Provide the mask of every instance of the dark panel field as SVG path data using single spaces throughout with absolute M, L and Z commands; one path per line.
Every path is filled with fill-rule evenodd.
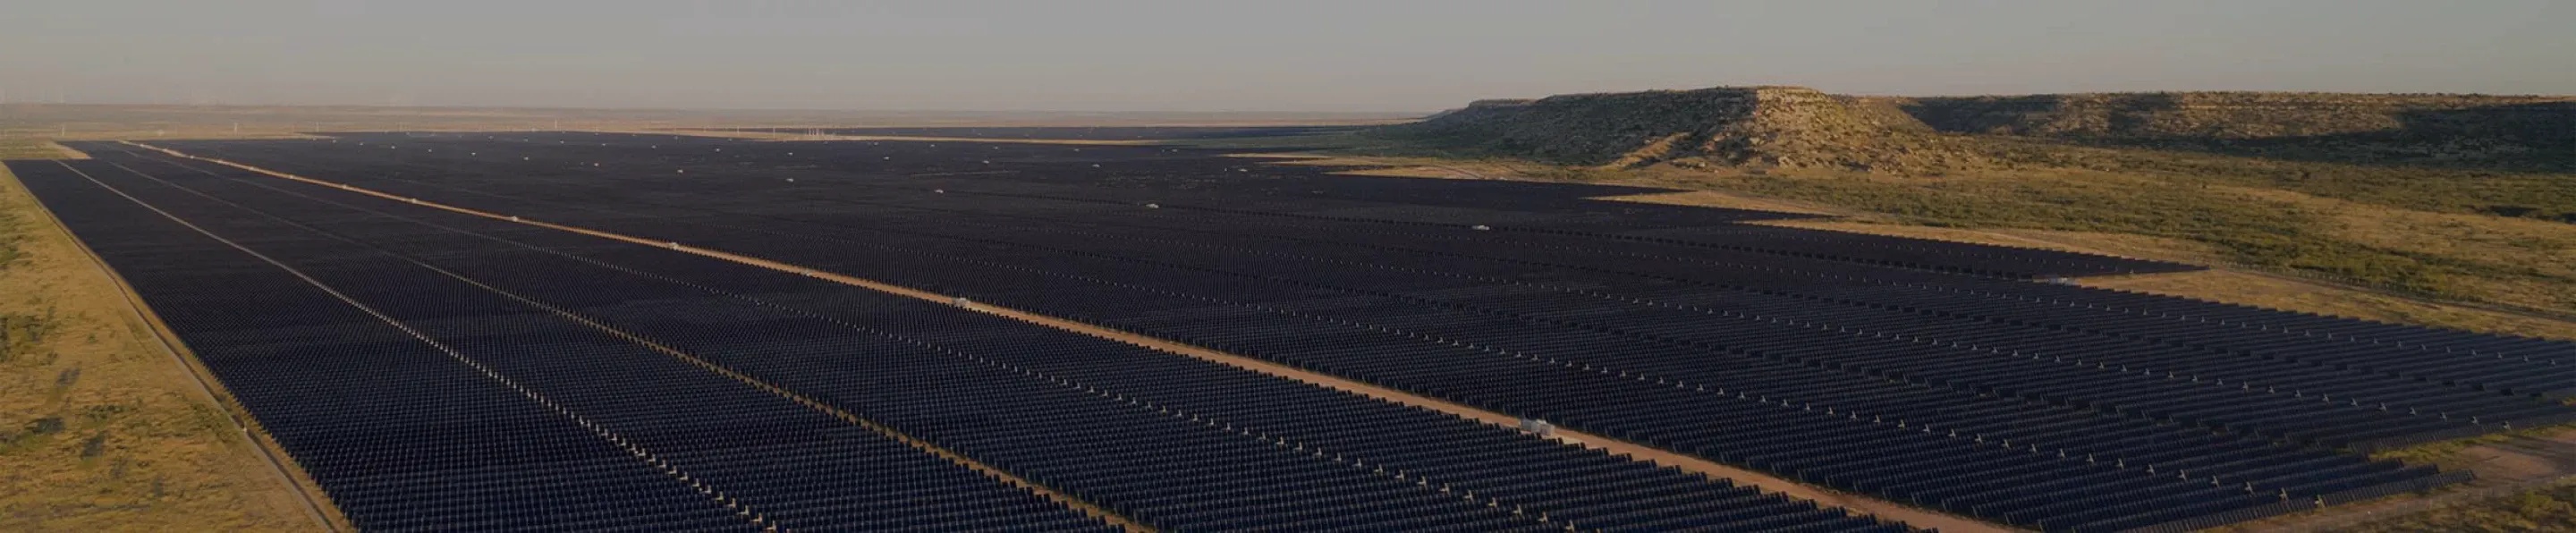
M 130 280 L 359 527 L 372 530 L 445 529 L 758 529 L 767 524 L 829 523 L 881 528 L 1027 527 L 1100 529 L 1094 521 L 799 405 L 579 325 L 416 262 L 436 230 L 377 223 L 248 186 L 129 157 L 30 167 L 25 179 Z M 493 265 L 529 250 L 444 250 L 451 259 Z M 841 473 L 822 477 L 794 475 L 801 469 Z M 143 168 L 178 174 L 166 182 Z M 203 228 L 201 234 L 160 213 Z
M 1648 190 L 1584 185 L 1354 177 L 1170 147 L 901 142 L 756 142 L 663 136 L 518 133 L 482 135 L 357 134 L 332 140 L 167 142 L 169 148 L 430 201 L 794 263 L 1252 356 L 1621 438 L 1835 488 L 2021 526 L 2069 531 L 2214 524 L 2456 482 L 2461 477 L 2365 459 L 2355 452 L 2576 420 L 2560 399 L 2576 392 L 2576 345 L 2346 320 L 2031 281 L 2043 277 L 2188 270 L 2183 264 L 1738 224 L 1792 215 L 1584 200 Z M 1148 523 L 1180 529 L 1383 527 L 1512 529 L 1542 509 L 1551 520 L 1658 531 L 1685 525 L 1874 527 L 1841 514 L 1457 420 L 1146 350 L 695 256 L 453 214 L 100 143 L 82 172 L 23 172 L 47 202 L 135 203 L 105 192 L 92 177 L 287 263 L 350 276 L 320 280 L 469 355 L 497 360 L 556 351 L 659 362 L 629 378 L 481 362 L 533 389 L 595 400 L 599 417 L 642 407 L 613 400 L 669 386 L 758 405 L 756 390 L 596 336 L 544 308 L 633 333 Z M 671 460 L 774 516 L 833 516 L 753 473 L 718 479 L 731 463 Z M 236 286 L 190 269 L 137 266 L 102 248 L 128 277 L 171 277 L 143 290 L 157 308 L 203 304 Z M 228 249 L 182 227 L 119 216 L 72 224 L 85 240 L 192 243 L 211 256 Z M 776 424 L 795 432 L 877 434 L 784 410 Z M 1032 498 L 1018 521 L 1072 520 Z M 252 259 L 232 275 L 295 280 Z M 184 334 L 267 342 L 260 331 L 221 335 L 179 326 Z M 1440 484 L 1502 503 L 1459 505 Z M 671 454 L 738 442 L 682 439 Z M 1244 486 L 1315 488 L 1257 496 Z M 331 308 L 328 296 L 291 306 Z
M 1105 526 L 796 401 L 814 401 L 1160 528 L 1177 529 L 1553 531 L 1575 523 L 1587 528 L 1900 530 L 1836 510 L 1442 415 L 1013 321 L 670 251 L 437 211 L 210 165 L 101 147 L 100 158 L 26 173 L 50 204 L 106 216 L 69 221 L 85 240 L 193 246 L 188 255 L 242 258 L 242 266 L 211 271 L 150 266 L 202 264 L 101 249 L 130 278 L 156 307 L 177 306 L 207 318 L 172 323 L 359 525 L 369 529 L 477 527 L 686 529 L 694 526 L 887 529 L 1079 529 Z M 357 342 L 330 340 L 291 353 L 231 347 L 334 337 L 328 324 L 302 318 L 307 311 L 382 331 Z M 232 296 L 281 313 L 242 313 L 217 301 L 228 288 L 261 289 L 260 280 L 282 288 Z M 676 358 L 610 332 L 624 332 L 689 355 Z M 571 501 L 598 491 L 658 498 Z M 397 363 L 424 370 L 350 376 Z M 446 391 L 493 390 L 467 405 Z M 318 295 L 304 300 L 254 301 L 273 293 Z M 477 424 L 516 411 L 523 423 Z M 243 319 L 267 321 L 255 329 L 222 325 Z M 778 386 L 796 400 L 752 386 Z M 323 406 L 335 417 L 305 415 Z

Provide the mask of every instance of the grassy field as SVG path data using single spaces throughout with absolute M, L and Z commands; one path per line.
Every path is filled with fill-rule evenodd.
M 2346 533 L 2452 532 L 2525 532 L 2576 531 L 2576 482 L 2499 498 L 2441 507 L 2425 512 L 2349 528 L 2335 528 L 2329 530 Z
M 2115 233 L 2192 241 L 2214 246 L 2223 262 L 2343 278 L 2362 284 L 2555 310 L 2576 310 L 2576 271 L 2564 267 L 2576 254 L 2576 233 L 2560 222 L 2358 201 L 2268 184 L 2127 172 L 2083 170 L 2026 170 L 1939 177 L 1896 177 L 1852 174 L 1792 176 L 1655 169 L 1630 180 L 1663 185 L 1731 190 L 1845 206 L 1915 225 Z
M 2317 196 L 2292 190 L 2244 184 L 2189 183 L 2161 176 L 2093 171 L 2017 171 L 1971 176 L 1906 178 L 1863 175 L 1791 176 L 1656 169 L 1609 177 L 1577 174 L 1575 179 L 1731 191 L 1831 205 L 1866 212 L 1874 221 L 1896 225 L 2139 236 L 2176 243 L 2165 251 L 2134 251 L 2125 255 L 2152 256 L 2298 276 L 2374 289 L 2564 313 L 2576 310 L 2576 227 L 2561 222 L 2466 213 L 2429 211 Z
M 2384 533 L 2430 531 L 2494 532 L 2576 531 L 2576 477 L 2576 465 L 2570 465 L 2568 444 L 2576 441 L 2576 425 L 2561 425 L 2431 444 L 2374 454 L 2378 458 L 2478 472 L 2479 479 L 2467 485 L 2441 490 L 2421 498 L 2402 497 L 2363 505 L 2370 511 L 2364 516 L 2338 516 L 2328 512 L 2244 525 L 2230 531 L 2263 531 L 2307 524 L 2298 530 L 2343 533 Z
M 84 157 L 83 155 L 43 139 L 22 137 L 20 138 L 0 138 L 0 160 L 28 160 Z
M 43 214 L 16 179 L 0 166 L 0 289 L 0 402 L 0 531 L 295 531 L 320 530 L 288 483 L 270 470 L 217 406 L 201 401 L 184 369 L 160 349 L 128 308 L 117 287 Z M 0 157 L 22 157 L 54 149 L 25 141 L 0 144 Z M 20 160 L 9 165 L 50 164 Z

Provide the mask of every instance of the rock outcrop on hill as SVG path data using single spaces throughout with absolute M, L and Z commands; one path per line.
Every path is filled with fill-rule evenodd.
M 2576 131 L 2576 97 L 2245 92 L 2177 92 L 1875 99 L 1901 109 L 1940 131 L 2082 139 L 2195 140 L 2244 140 L 2396 133 L 2499 138 L 2564 138 Z
M 2137 146 L 2322 161 L 2504 167 L 2537 170 L 2576 170 L 2576 97 L 2407 94 L 2268 93 L 2260 92 L 2188 92 L 2182 93 L 2079 94 L 1990 97 L 1884 99 L 1884 104 L 1902 109 L 1932 127 L 1945 132 L 2040 137 L 2098 145 Z
M 1933 172 L 1983 164 L 1888 104 L 1793 87 L 1728 87 L 1695 90 L 1563 95 L 1533 100 L 1485 100 L 1414 123 L 1383 128 L 1376 133 L 1446 149 L 1584 165 L 1636 166 L 1656 163 L 1905 172 Z
M 1693 90 L 1563 95 L 1533 100 L 1485 100 L 1414 123 L 1382 128 L 1374 133 L 1448 150 L 1584 165 L 1631 166 L 1655 164 L 1861 171 L 1915 174 L 1989 168 L 2006 158 L 1979 140 L 2001 137 L 2108 146 L 2188 150 L 2306 160 L 2576 170 L 2576 97 L 2232 92 L 2144 93 L 1915 98 L 1837 96 L 1799 87 L 1723 87 Z

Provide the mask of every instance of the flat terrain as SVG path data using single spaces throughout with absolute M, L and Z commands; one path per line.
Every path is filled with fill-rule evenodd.
M 314 131 L 619 130 L 685 129 L 801 132 L 825 128 L 868 128 L 975 127 L 993 131 L 1085 129 L 1115 131 L 1216 131 L 1281 126 L 1310 127 L 1317 124 L 1379 124 L 1411 117 L 1382 113 L 1146 112 L 1114 113 L 926 111 L 738 110 L 388 107 L 382 106 L 337 106 L 109 105 L 0 103 L 0 139 L 80 140 L 121 139 L 295 138 Z
M 1223 492 L 1180 482 L 1128 489 L 1102 485 L 1100 466 L 940 411 L 895 409 L 943 392 L 876 397 L 831 378 L 840 367 L 773 357 L 798 330 L 858 327 L 992 361 L 1004 374 L 937 378 L 1002 402 L 1050 402 L 1007 375 L 1035 376 L 1153 414 L 1235 412 L 1244 387 L 1295 386 L 1220 366 L 1201 371 L 1233 392 L 1164 390 L 1185 382 L 1093 367 L 1008 354 L 1056 330 L 978 334 L 887 321 L 886 307 L 796 269 L 879 282 L 1188 345 L 1572 429 L 1874 499 L 2009 524 L 2058 530 L 2227 522 L 2454 483 L 2459 477 L 2340 452 L 2395 447 L 2563 422 L 2566 344 L 2334 319 L 2030 281 L 2196 271 L 2181 263 L 1789 228 L 1807 215 L 1587 200 L 1671 192 L 1643 187 L 1346 176 L 1187 148 L 889 141 L 771 142 L 646 135 L 497 133 L 485 135 L 346 135 L 327 140 L 166 142 L 153 145 L 277 174 L 109 144 L 79 145 L 101 158 L 42 176 L 40 193 L 94 206 L 155 206 L 198 230 L 161 224 L 162 245 L 103 253 L 148 257 L 181 242 L 198 242 L 212 258 L 263 249 L 276 263 L 228 272 L 296 271 L 277 282 L 340 289 L 304 306 L 378 308 L 374 327 L 410 328 L 452 350 L 439 357 L 511 380 L 626 438 L 667 439 L 661 422 L 617 419 L 650 390 L 631 380 L 563 376 L 489 347 L 507 335 L 593 331 L 668 347 L 668 381 L 708 368 L 774 396 L 851 413 L 866 431 L 921 441 L 1151 527 L 1178 527 L 1214 516 L 1151 510 L 1164 502 L 1214 510 L 1244 503 L 1173 496 Z M 1363 402 L 1330 419 L 1369 420 L 1345 437 L 1242 410 L 1207 428 L 1432 478 L 1579 523 L 1678 523 L 1558 499 L 1353 437 L 1418 435 L 1439 424 L 1382 418 Z M 766 479 L 679 440 L 635 442 L 763 516 L 817 516 Z M 230 383 L 276 372 L 330 372 L 328 366 L 259 364 L 275 350 L 242 343 L 281 330 L 201 322 L 191 342 Z M 358 521 L 426 519 L 415 507 L 350 507 L 370 490 L 418 490 L 336 474 L 331 460 L 304 460 Z M 187 309 L 253 282 L 151 270 L 168 279 L 154 307 Z M 700 249 L 791 265 L 773 275 L 685 259 Z M 1114 406 L 1083 426 L 1165 432 Z M 539 222 L 632 236 L 622 245 L 527 225 Z M 479 300 L 477 319 L 403 302 Z M 950 364 L 927 354 L 874 372 L 924 372 Z M 307 344 L 296 360 L 318 363 L 353 347 Z M 1077 413 L 998 402 L 979 412 Z M 1217 457 L 1233 451 L 1162 449 L 1157 457 Z M 1428 508 L 1407 515 L 1485 520 Z M 688 394 L 737 394 L 707 381 Z M 1302 466 L 1264 474 L 1310 479 Z M 600 339 L 584 350 L 634 350 Z M 789 337 L 702 334 L 758 330 Z M 528 324 L 486 332 L 471 324 Z

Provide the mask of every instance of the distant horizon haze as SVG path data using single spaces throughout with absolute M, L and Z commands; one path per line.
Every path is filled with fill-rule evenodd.
M 786 0 L 448 1 L 270 0 L 203 2 L 122 0 L 17 0 L 1 19 L 0 88 L 10 103 L 170 104 L 879 111 L 1427 113 L 1481 99 L 1749 85 L 1795 85 L 1841 94 L 1908 96 L 2227 90 L 2576 95 L 2576 35 L 2560 28 L 2576 18 L 2576 1 L 2514 0 L 2441 3 L 2396 0 L 1950 1 L 1405 1 L 1313 0 L 1298 2 L 1116 0 L 1077 2 L 987 0 L 844 2 Z

